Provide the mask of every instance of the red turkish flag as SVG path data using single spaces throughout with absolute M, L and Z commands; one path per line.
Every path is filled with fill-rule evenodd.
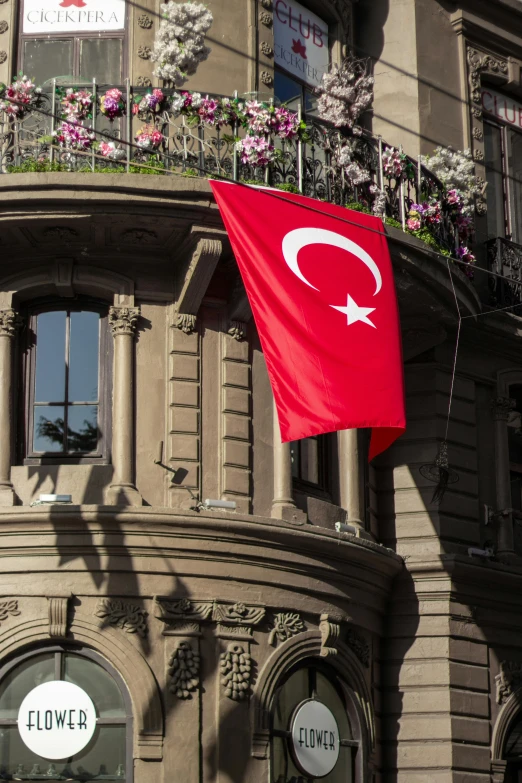
M 275 399 L 283 442 L 343 429 L 373 427 L 369 459 L 386 449 L 405 430 L 405 414 L 401 338 L 392 266 L 382 222 L 379 218 L 301 196 L 270 189 L 248 187 L 226 182 L 211 181 L 211 186 L 227 230 L 250 302 L 259 334 Z

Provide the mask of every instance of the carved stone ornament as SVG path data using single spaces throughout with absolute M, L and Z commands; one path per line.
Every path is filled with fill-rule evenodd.
M 126 334 L 134 335 L 137 323 L 140 315 L 140 311 L 139 307 L 109 307 L 109 324 L 113 334 L 115 336 Z
M 128 633 L 134 633 L 143 638 L 146 636 L 148 631 L 146 622 L 147 612 L 140 607 L 117 599 L 104 598 L 100 600 L 94 614 L 98 617 L 104 620 L 107 624 L 112 625 L 121 629 Z
M 168 687 L 170 692 L 174 694 L 178 699 L 191 699 L 191 693 L 197 689 L 200 679 L 200 656 L 198 652 L 194 651 L 191 645 L 188 641 L 181 641 L 171 656 L 169 663 L 168 672 L 170 679 Z
M 7 52 L 2 50 L 1 52 L 0 50 L 0 64 L 2 64 L 6 62 L 7 58 Z
M 152 86 L 152 82 L 150 78 L 142 76 L 138 76 L 137 79 L 137 86 L 142 87 L 150 87 Z
M 483 138 L 483 131 L 478 127 L 474 127 L 473 130 L 473 137 L 478 140 L 481 141 Z
M 148 46 L 139 46 L 137 52 L 138 56 L 142 59 L 146 60 L 150 59 L 151 53 L 151 48 Z
M 142 14 L 138 17 L 137 22 L 138 26 L 139 26 L 144 29 L 150 29 L 152 26 L 153 22 L 151 18 L 146 14 Z
M 6 309 L 4 310 L 0 310 L 0 336 L 14 337 L 18 328 L 22 325 L 23 321 L 17 312 L 12 309 Z
M 305 630 L 305 626 L 298 613 L 285 612 L 287 613 L 277 613 L 274 617 L 274 625 L 270 632 L 268 639 L 268 644 L 275 646 L 276 640 L 280 642 L 284 642 Z
M 492 74 L 496 75 L 501 74 L 507 75 L 508 71 L 508 65 L 507 60 L 497 58 L 479 51 L 469 46 L 467 54 L 469 73 L 471 99 L 473 103 L 481 104 L 481 74 Z
M 228 605 L 217 603 L 214 604 L 212 618 L 215 621 L 223 624 L 230 625 L 253 626 L 259 624 L 264 617 L 266 612 L 265 608 L 256 606 L 248 606 L 240 602 L 233 605 Z
M 472 112 L 473 117 L 474 117 L 477 119 L 482 119 L 483 114 L 481 109 L 478 107 L 473 107 Z
M 148 229 L 140 228 L 133 228 L 125 231 L 121 236 L 121 240 L 127 243 L 136 244 L 148 244 L 149 242 L 157 240 L 157 235 L 155 232 Z
M 495 676 L 496 690 L 496 696 L 497 704 L 501 705 L 508 699 L 510 695 L 522 685 L 522 662 L 503 661 L 500 663 L 499 674 Z
M 0 34 L 6 33 L 9 28 L 8 22 L 4 20 L 0 22 Z
M 271 45 L 267 42 L 263 40 L 260 47 L 261 51 L 265 56 L 270 57 L 273 55 L 273 49 Z
M 246 335 L 246 324 L 240 321 L 233 320 L 230 323 L 229 327 L 227 331 L 235 340 L 240 341 L 244 339 Z
M 186 334 L 190 334 L 195 330 L 196 326 L 196 316 L 191 314 L 177 313 L 174 326 Z
M 272 26 L 273 19 L 272 15 L 270 13 L 266 12 L 261 12 L 259 17 L 262 24 L 268 27 Z
M 265 8 L 269 10 L 272 8 L 272 0 L 261 0 L 261 5 Z
M 338 654 L 337 646 L 340 640 L 341 624 L 343 618 L 333 617 L 326 613 L 322 613 L 320 617 L 319 629 L 321 634 L 321 648 L 320 657 L 326 657 Z
M 484 161 L 485 158 L 483 150 L 479 149 L 475 149 L 473 154 L 474 160 L 481 162 Z
M 209 619 L 212 613 L 213 607 L 213 602 L 194 602 L 186 598 L 175 600 L 165 600 L 155 597 L 154 602 L 154 616 L 162 621 L 167 623 L 180 621 L 185 622 L 201 622 Z
M 78 236 L 78 232 L 72 228 L 60 226 L 50 227 L 43 231 L 44 238 L 55 241 L 68 242 L 74 239 Z
M 367 668 L 368 668 L 370 661 L 370 649 L 369 645 L 363 637 L 353 628 L 349 628 L 346 635 L 346 643 L 354 653 L 361 663 Z
M 273 77 L 271 73 L 267 71 L 262 71 L 261 74 L 261 80 L 264 84 L 268 86 L 272 85 L 273 81 Z
M 221 682 L 224 687 L 225 695 L 233 701 L 243 701 L 248 698 L 251 675 L 252 663 L 250 654 L 240 645 L 235 643 L 228 644 L 227 651 L 220 655 Z
M 493 418 L 498 421 L 508 421 L 512 410 L 514 409 L 516 403 L 514 399 L 506 397 L 498 397 L 491 400 L 491 407 L 493 414 Z
M 0 601 L 0 623 L 4 622 L 10 616 L 18 616 L 22 613 L 18 609 L 18 602 L 16 599 L 10 600 Z
M 478 215 L 482 216 L 486 214 L 487 212 L 487 204 L 484 202 L 478 202 L 475 206 L 476 211 Z
M 68 603 L 70 596 L 47 596 L 48 605 L 49 635 L 52 638 L 65 638 L 67 634 Z

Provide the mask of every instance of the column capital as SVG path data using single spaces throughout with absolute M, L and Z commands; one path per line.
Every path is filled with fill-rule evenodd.
M 499 396 L 491 400 L 491 406 L 493 417 L 496 421 L 508 421 L 511 412 L 515 406 L 515 400 L 508 397 Z
M 0 336 L 14 337 L 18 328 L 22 325 L 22 320 L 18 312 L 13 309 L 0 309 Z
M 109 323 L 114 337 L 122 334 L 129 335 L 134 335 L 136 330 L 137 323 L 140 315 L 140 307 L 120 307 L 112 306 L 109 310 Z

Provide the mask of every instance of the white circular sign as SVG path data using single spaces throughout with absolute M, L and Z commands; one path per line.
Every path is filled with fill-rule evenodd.
M 327 706 L 313 698 L 303 702 L 297 706 L 292 717 L 290 732 L 294 760 L 301 772 L 310 777 L 319 778 L 326 776 L 332 771 L 338 760 L 340 748 L 340 740 L 338 727 L 334 716 Z
M 20 707 L 18 715 L 18 728 L 20 736 L 27 747 L 36 754 L 44 758 L 53 760 L 66 759 L 80 752 L 90 741 L 96 728 L 96 713 L 94 705 L 87 693 L 75 684 L 63 681 L 51 681 L 38 686 L 28 693 Z

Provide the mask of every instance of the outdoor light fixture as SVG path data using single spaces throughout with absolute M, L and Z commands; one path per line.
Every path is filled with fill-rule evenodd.
M 213 499 L 205 499 L 204 503 L 202 504 L 205 509 L 212 509 L 235 510 L 237 506 L 236 502 L 232 501 Z
M 58 504 L 72 504 L 72 495 L 68 494 L 40 494 L 38 500 L 34 501 L 31 505 Z
M 352 525 L 339 522 L 335 522 L 335 530 L 339 533 L 348 533 L 354 535 L 358 535 L 358 528 Z

